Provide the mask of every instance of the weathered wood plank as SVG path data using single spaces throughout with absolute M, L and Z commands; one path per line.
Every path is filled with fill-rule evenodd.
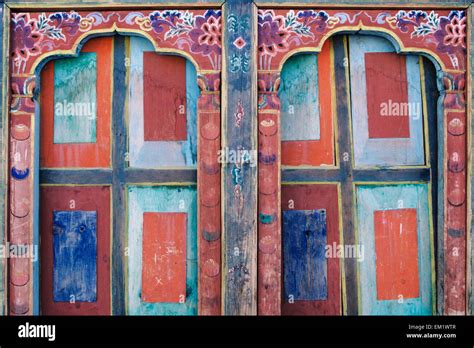
M 337 121 L 338 131 L 339 157 L 342 176 L 341 177 L 341 191 L 343 235 L 343 243 L 347 245 L 356 246 L 353 207 L 353 184 L 351 179 L 353 176 L 351 143 L 350 122 L 350 114 L 349 95 L 350 91 L 348 65 L 343 62 L 349 62 L 347 42 L 347 37 L 336 36 L 333 38 L 334 52 L 334 64 L 335 74 Z M 353 258 L 344 259 L 343 300 L 344 314 L 351 315 L 358 315 L 358 309 L 357 261 Z
M 86 80 L 88 93 L 76 93 L 83 88 L 72 83 L 73 90 L 64 95 L 66 92 L 59 80 L 65 74 L 71 72 L 69 66 L 81 58 L 67 58 L 64 64 L 62 59 L 48 62 L 41 71 L 41 92 L 40 99 L 41 129 L 40 166 L 48 168 L 62 168 L 67 167 L 86 168 L 110 167 L 110 154 L 111 134 L 110 130 L 111 110 L 110 100 L 112 84 L 111 70 L 107 68 L 112 64 L 112 58 L 113 38 L 109 37 L 91 39 L 83 46 L 80 57 L 92 57 L 84 54 L 95 54 L 96 58 L 97 74 L 88 76 L 89 72 L 81 72 Z M 92 108 L 92 101 L 89 107 L 97 111 L 96 119 L 90 120 L 86 117 L 79 117 L 57 116 L 56 103 L 62 103 L 71 101 L 71 105 L 81 112 L 83 107 L 88 108 L 86 98 L 97 99 L 97 104 Z M 88 129 L 89 136 L 85 137 L 80 132 L 73 136 L 64 135 L 70 133 L 70 128 Z M 56 74 L 57 66 L 59 66 L 60 74 Z M 97 83 L 92 86 L 95 78 Z M 65 117 L 72 120 L 64 121 Z M 66 113 L 68 108 L 66 104 Z
M 401 184 L 403 185 L 357 186 L 357 231 L 359 243 L 364 247 L 364 259 L 359 264 L 360 289 L 361 293 L 360 302 L 362 314 L 368 315 L 431 315 L 433 311 L 433 285 L 431 236 L 432 232 L 428 200 L 428 186 L 424 184 Z M 385 262 L 388 250 L 397 250 L 395 243 L 408 243 L 413 236 L 406 238 L 400 236 L 410 235 L 406 221 L 398 221 L 396 228 L 383 227 L 377 224 L 379 222 L 378 214 L 393 214 L 393 210 L 399 213 L 405 209 L 416 210 L 417 229 L 416 233 L 417 245 L 410 244 L 410 248 L 405 248 L 404 254 L 408 257 L 416 256 L 410 253 L 411 248 L 416 248 L 417 261 L 411 259 L 408 263 L 397 266 L 402 274 L 410 271 L 406 268 L 415 263 L 419 268 L 415 279 L 404 279 L 408 282 L 397 289 L 402 289 L 404 293 L 397 294 L 396 298 L 392 298 L 392 289 L 384 288 L 384 284 L 381 280 L 383 276 L 378 274 L 379 270 L 383 270 L 381 263 Z M 418 282 L 419 292 L 406 292 L 407 297 L 403 296 L 411 285 L 415 286 L 414 282 Z M 385 216 L 384 223 L 396 222 L 397 218 L 390 220 L 389 216 Z M 384 243 L 379 239 L 388 234 L 392 235 Z M 403 256 L 398 253 L 399 261 L 402 262 Z M 400 233 L 400 223 L 402 223 L 402 229 Z M 391 273 L 395 276 L 393 268 Z M 395 260 L 391 259 L 390 264 Z
M 54 210 L 53 215 L 53 300 L 56 302 L 69 302 L 72 300 L 78 302 L 97 302 L 97 211 L 62 211 Z M 47 233 L 52 231 L 43 231 Z
M 352 120 L 355 166 L 376 166 L 380 167 L 402 165 L 421 165 L 425 164 L 424 158 L 422 105 L 421 96 L 420 73 L 417 56 L 406 56 L 406 75 L 410 82 L 408 86 L 408 101 L 406 105 L 392 100 L 391 94 L 396 84 L 390 84 L 390 88 L 383 89 L 386 93 L 384 102 L 378 101 L 380 105 L 373 105 L 374 100 L 368 100 L 372 90 L 366 83 L 368 76 L 374 76 L 369 73 L 367 77 L 367 54 L 383 52 L 396 54 L 394 46 L 387 40 L 379 37 L 358 35 L 350 35 L 349 39 L 352 113 Z M 379 114 L 375 119 L 396 117 L 403 109 L 405 118 L 409 119 L 409 138 L 397 137 L 379 137 L 375 138 L 370 136 L 370 110 Z M 398 83 L 407 84 L 400 80 L 404 76 L 400 76 Z
M 470 279 L 470 284 L 468 284 L 469 290 L 469 304 L 470 314 L 474 316 L 474 238 L 473 234 L 474 222 L 474 173 L 473 149 L 474 143 L 472 138 L 474 135 L 474 123 L 471 116 L 471 137 L 470 159 L 471 163 L 470 173 L 471 179 L 470 177 L 471 191 L 470 193 L 471 197 L 471 231 L 469 232 L 470 238 L 470 258 L 470 265 L 468 277 L 467 279 Z M 474 89 L 472 84 L 474 83 L 474 70 L 472 66 L 474 62 L 474 36 L 471 31 L 470 51 L 468 54 L 470 55 L 471 73 L 471 80 L 470 78 L 471 86 L 471 96 L 468 95 L 467 97 L 471 102 L 470 104 L 471 108 L 470 113 L 474 116 Z M 472 4 L 469 13 L 470 11 L 470 21 L 471 25 L 474 18 L 474 7 Z
M 78 57 L 61 59 L 54 63 L 54 119 L 53 144 L 78 143 L 96 143 L 97 116 L 97 98 L 96 94 L 97 82 L 97 58 L 95 52 L 81 52 Z
M 197 196 L 195 187 L 187 186 L 178 187 L 162 186 L 158 187 L 148 186 L 129 186 L 128 191 L 128 240 L 129 254 L 127 259 L 128 267 L 128 298 L 127 313 L 133 315 L 196 315 L 198 294 L 197 279 Z M 168 302 L 157 302 L 153 301 L 147 302 L 143 297 L 142 280 L 143 268 L 147 263 L 142 263 L 143 247 L 143 236 L 144 216 L 148 213 L 175 213 L 186 214 L 185 243 L 186 247 L 185 252 L 186 268 L 185 290 L 183 294 L 178 294 L 178 301 Z
M 283 282 L 284 294 L 282 298 L 282 315 L 340 315 L 342 311 L 341 290 L 341 274 L 340 270 L 341 264 L 337 252 L 342 242 L 340 233 L 339 216 L 340 212 L 339 201 L 339 191 L 336 184 L 290 184 L 282 186 L 281 207 L 283 218 L 283 265 L 285 282 Z M 294 249 L 289 250 L 292 240 L 298 239 L 296 233 L 305 235 L 307 231 L 316 230 L 320 232 L 315 240 L 323 241 L 323 245 L 318 244 L 314 249 L 317 253 L 308 258 L 301 254 L 295 261 L 300 265 L 308 264 L 316 266 L 315 274 L 310 279 L 310 273 L 302 274 L 303 267 L 298 267 L 291 269 L 291 258 L 289 261 L 286 255 L 294 253 Z M 315 281 L 319 279 L 318 293 L 314 292 L 312 297 L 298 299 L 294 289 L 287 289 L 288 277 L 294 277 L 300 285 L 307 284 L 312 284 L 316 285 Z M 286 217 L 294 215 L 306 215 L 300 212 L 316 212 L 318 219 L 310 222 L 310 226 L 305 226 L 306 221 L 297 222 L 295 226 L 288 226 Z M 323 226 L 326 232 L 324 237 L 321 233 Z M 308 236 L 308 240 L 315 239 Z M 320 226 L 311 226 L 312 224 Z
M 223 167 L 223 220 L 224 233 L 223 262 L 223 312 L 228 315 L 255 315 L 257 311 L 257 208 L 257 167 L 243 161 L 237 163 L 225 163 Z M 251 0 L 230 0 L 225 3 L 223 21 L 228 24 L 225 33 L 224 49 L 225 54 L 223 58 L 225 66 L 223 81 L 227 83 L 223 87 L 224 133 L 223 146 L 235 151 L 239 149 L 255 150 L 257 146 L 256 134 L 257 130 L 256 73 L 256 38 L 253 34 L 256 30 L 256 7 Z M 238 47 L 232 43 L 240 36 L 247 45 Z
M 2 81 L 2 85 L 0 99 L 0 109 L 2 114 L 0 118 L 0 150 L 2 155 L 0 157 L 0 211 L 4 211 L 6 207 L 6 197 L 7 177 L 5 172 L 8 146 L 7 135 L 8 126 L 7 119 L 7 112 L 4 112 L 4 107 L 7 100 L 7 87 L 5 70 L 8 66 L 8 58 L 3 55 L 3 49 L 4 45 L 8 45 L 8 30 L 4 31 L 4 6 L 3 2 L 0 6 L 0 38 L 2 38 L 0 48 L 0 55 L 4 57 L 0 63 L 0 81 Z M 5 294 L 6 284 L 6 261 L 2 258 L 0 261 L 0 316 L 5 314 L 6 305 L 5 304 L 6 298 Z M 5 214 L 0 214 L 0 242 L 3 246 L 6 241 L 5 229 L 4 226 L 5 222 L 4 220 Z
M 41 314 L 48 315 L 111 315 L 111 294 L 110 273 L 111 257 L 110 253 L 111 229 L 111 188 L 106 186 L 45 186 L 40 188 L 41 250 L 41 276 L 40 280 Z M 82 239 L 86 234 L 89 240 Z M 79 234 L 81 239 L 76 239 Z
M 129 120 L 128 124 L 129 140 L 129 161 L 130 167 L 146 168 L 195 166 L 197 161 L 197 99 L 199 95 L 196 69 L 190 61 L 182 57 L 158 55 L 150 41 L 140 37 L 130 37 L 130 48 L 129 52 L 130 68 L 130 81 L 128 110 Z M 170 85 L 170 80 L 176 81 Z

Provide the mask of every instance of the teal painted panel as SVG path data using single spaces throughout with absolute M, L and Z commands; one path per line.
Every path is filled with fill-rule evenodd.
M 279 90 L 279 95 L 281 99 L 281 132 L 283 141 L 310 140 L 320 140 L 320 119 L 319 102 L 318 79 L 318 64 L 317 55 L 313 54 L 300 54 L 291 58 L 284 64 L 281 75 L 281 86 Z
M 349 35 L 350 74 L 352 109 L 352 122 L 355 163 L 357 167 L 378 166 L 414 165 L 425 165 L 422 107 L 420 71 L 419 64 L 419 57 L 414 55 L 406 55 L 406 72 L 408 84 L 408 105 L 410 109 L 409 120 L 410 138 L 369 138 L 368 115 L 368 110 L 367 106 L 371 101 L 367 99 L 366 73 L 365 62 L 365 53 L 376 52 L 395 52 L 394 46 L 386 39 L 374 36 L 360 35 Z
M 147 168 L 170 167 L 195 167 L 197 162 L 197 105 L 200 92 L 197 83 L 197 73 L 193 64 L 188 60 L 186 60 L 186 107 L 187 117 L 186 121 L 187 129 L 187 137 L 186 141 L 144 141 L 144 132 L 143 77 L 143 52 L 154 52 L 154 48 L 149 40 L 139 37 L 130 37 L 130 70 L 129 74 L 130 78 L 129 97 L 129 121 L 128 125 L 129 139 L 129 151 L 130 167 Z
M 164 187 L 166 186 L 153 187 L 149 186 L 130 186 L 128 190 L 128 246 L 129 250 L 128 261 L 128 314 L 133 315 L 196 315 L 198 294 L 197 279 L 197 194 L 195 186 Z M 141 300 L 142 254 L 143 217 L 143 212 L 176 212 L 187 213 L 186 264 L 186 298 L 184 303 L 146 303 Z
M 388 185 L 378 186 L 370 185 L 357 187 L 357 226 L 358 242 L 364 249 L 364 256 L 359 265 L 361 314 L 366 315 L 433 315 L 433 298 L 432 269 L 431 265 L 432 257 L 430 233 L 431 220 L 428 203 L 428 186 L 424 184 L 405 184 L 403 185 Z M 377 300 L 375 240 L 374 229 L 374 210 L 405 209 L 412 208 L 417 210 L 418 258 L 418 266 L 420 283 L 419 288 L 420 297 L 404 299 L 402 303 L 397 300 Z
M 54 143 L 58 144 L 69 143 L 92 143 L 96 142 L 96 120 L 97 116 L 96 95 L 97 68 L 96 63 L 96 53 L 90 52 L 85 52 L 76 57 L 57 60 L 54 64 Z

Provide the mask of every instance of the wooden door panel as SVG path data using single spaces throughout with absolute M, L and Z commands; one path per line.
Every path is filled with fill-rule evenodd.
M 357 201 L 357 230 L 359 243 L 364 246 L 364 261 L 359 263 L 361 302 L 362 314 L 385 315 L 424 315 L 433 313 L 433 281 L 434 271 L 432 267 L 433 247 L 431 242 L 432 230 L 428 199 L 428 186 L 424 184 L 404 184 L 400 185 L 380 185 L 358 186 L 356 191 Z
M 147 39 L 131 36 L 129 49 L 130 61 L 130 78 L 128 110 L 129 120 L 128 124 L 129 144 L 129 167 L 146 168 L 169 167 L 192 167 L 196 165 L 197 159 L 197 102 L 199 94 L 196 69 L 190 61 L 182 57 L 176 56 L 164 56 L 156 53 L 154 47 Z
M 41 286 L 41 306 L 42 314 L 51 315 L 110 315 L 110 271 L 111 225 L 110 188 L 106 186 L 42 186 L 40 193 L 41 244 L 40 244 L 42 265 L 40 274 Z
M 130 186 L 128 190 L 128 244 L 129 248 L 128 263 L 128 314 L 135 315 L 197 315 L 197 200 L 195 187 L 189 186 L 176 187 Z
M 340 237 L 339 215 L 340 211 L 338 201 L 339 190 L 336 184 L 293 184 L 282 186 L 282 228 L 283 242 L 282 303 L 282 315 L 334 315 L 341 314 L 341 281 L 339 259 L 334 255 L 327 253 L 327 246 L 336 247 L 341 244 Z

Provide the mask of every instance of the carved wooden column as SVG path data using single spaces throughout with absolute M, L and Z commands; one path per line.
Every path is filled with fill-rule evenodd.
M 466 313 L 466 221 L 467 217 L 466 186 L 467 135 L 466 130 L 467 120 L 466 116 L 465 83 L 465 73 L 457 74 L 443 74 L 443 81 L 445 93 L 443 101 L 445 125 L 446 129 L 445 134 L 446 138 L 445 161 L 443 165 L 445 176 L 445 189 L 447 201 L 445 203 L 444 256 L 444 314 L 450 315 L 457 314 L 462 315 Z
M 30 75 L 12 76 L 11 85 L 10 131 L 9 194 L 10 201 L 9 218 L 9 242 L 10 250 L 20 250 L 23 245 L 23 252 L 31 252 L 33 241 L 33 204 L 34 200 L 33 193 L 34 181 L 33 177 L 34 145 L 34 127 L 35 105 L 33 99 L 33 94 L 35 86 L 35 75 Z M 27 255 L 10 256 L 9 263 L 9 314 L 14 315 L 31 315 L 33 311 L 32 289 L 33 283 L 33 260 Z
M 221 315 L 221 223 L 220 190 L 220 164 L 217 159 L 220 148 L 220 134 L 221 130 L 220 119 L 220 73 L 211 73 L 198 76 L 198 82 L 201 92 L 198 103 L 198 209 L 199 287 L 199 315 Z
M 281 215 L 280 202 L 280 104 L 278 93 L 280 81 L 280 72 L 259 72 L 258 77 L 258 143 L 259 147 L 258 196 L 258 315 L 281 315 L 281 226 L 280 219 Z

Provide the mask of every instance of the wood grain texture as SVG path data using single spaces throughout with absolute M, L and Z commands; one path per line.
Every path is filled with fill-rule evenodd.
M 55 104 L 57 92 L 55 90 L 55 64 L 60 61 L 51 61 L 45 65 L 41 73 L 41 96 L 40 100 L 41 124 L 41 166 L 49 168 L 56 167 L 110 167 L 110 155 L 111 99 L 112 78 L 111 73 L 113 38 L 107 38 L 96 38 L 87 42 L 81 52 L 95 53 L 97 58 L 97 78 L 96 93 L 97 103 L 96 107 L 97 111 L 96 142 L 92 136 L 85 138 L 80 133 L 71 138 L 64 135 L 60 136 L 53 133 L 57 131 L 64 134 L 68 129 L 55 129 Z M 86 96 L 72 94 L 66 98 L 75 100 Z M 79 123 L 75 121 L 63 127 L 78 127 Z M 89 121 L 85 121 L 84 127 L 90 128 Z M 59 141 L 66 141 L 69 143 L 56 143 Z M 88 142 L 76 142 L 81 139 Z M 61 67 L 64 63 L 58 63 Z M 63 128 L 60 123 L 58 127 Z
M 144 128 L 144 141 L 182 141 L 187 139 L 186 128 L 186 62 L 185 58 L 174 56 L 167 56 L 159 55 L 153 52 L 143 52 L 143 106 Z
M 131 315 L 197 315 L 198 292 L 197 267 L 197 200 L 195 187 L 186 186 L 174 187 L 150 187 L 144 186 L 136 187 L 131 185 L 128 189 L 128 240 L 129 254 L 127 259 L 128 267 L 128 302 L 127 313 Z M 186 233 L 185 250 L 186 268 L 185 293 L 178 295 L 178 302 L 144 302 L 142 284 L 143 265 L 142 261 L 143 253 L 143 237 L 144 213 L 179 213 L 186 214 Z
M 369 138 L 368 106 L 374 101 L 368 99 L 366 81 L 366 65 L 364 57 L 366 53 L 377 52 L 394 52 L 395 50 L 392 44 L 386 39 L 372 36 L 356 35 L 350 35 L 349 39 L 352 113 L 352 120 L 355 166 L 376 166 L 380 167 L 402 165 L 421 165 L 425 164 L 424 155 L 424 145 L 420 74 L 417 56 L 406 56 L 407 76 L 409 80 L 408 89 L 408 102 L 413 106 L 408 113 L 410 138 Z M 390 103 L 391 95 L 386 95 L 386 102 Z M 375 105 L 376 109 L 382 105 Z M 389 118 L 394 116 L 385 116 Z
M 326 210 L 288 210 L 282 212 L 282 222 L 284 273 L 284 279 L 285 299 L 300 300 L 306 301 L 327 300 L 327 261 L 325 255 L 325 248 L 327 244 L 327 231 Z
M 417 213 L 416 209 L 395 209 L 391 210 L 374 210 L 374 230 L 375 238 L 376 270 L 377 300 L 397 300 L 401 298 L 419 298 L 418 242 L 417 233 Z
M 432 262 L 431 231 L 431 218 L 428 206 L 428 187 L 424 184 L 407 184 L 403 185 L 357 186 L 357 224 L 358 241 L 364 248 L 363 260 L 359 263 L 360 289 L 361 293 L 360 302 L 362 314 L 369 315 L 431 315 L 433 311 L 433 276 L 431 266 Z M 376 249 L 376 243 L 377 233 L 374 229 L 374 215 L 376 211 L 398 210 L 396 209 L 416 209 L 417 223 L 417 256 L 419 284 L 419 296 L 408 298 L 400 298 L 401 294 L 397 294 L 397 299 L 384 299 L 384 293 L 377 282 L 381 278 L 377 274 L 377 266 L 381 261 Z M 409 287 L 408 283 L 404 285 L 405 290 Z M 399 230 L 393 232 L 399 234 Z M 410 263 L 416 261 L 410 259 Z M 402 270 L 406 266 L 400 266 Z M 414 244 L 409 247 L 414 248 Z M 379 288 L 382 292 L 378 293 Z
M 97 302 L 97 211 L 63 211 L 53 210 L 53 302 L 68 302 L 72 300 L 79 302 Z
M 143 212 L 142 245 L 142 258 L 141 262 L 142 270 L 142 287 L 141 297 L 143 302 L 152 303 L 156 302 L 177 303 L 186 296 L 186 238 L 187 232 L 186 223 L 187 217 L 185 213 L 167 213 Z
M 406 110 L 400 110 L 400 105 L 408 105 L 408 96 L 406 58 L 395 53 L 377 52 L 370 52 L 364 54 L 366 78 L 367 97 L 368 127 L 369 139 L 378 138 L 409 138 L 410 133 L 409 124 L 409 118 L 410 116 Z
M 303 298 L 297 299 L 297 294 L 292 294 L 293 298 L 289 298 L 286 279 L 284 283 L 284 294 L 282 300 L 282 315 L 340 315 L 342 311 L 341 290 L 341 274 L 340 261 L 334 248 L 341 244 L 339 221 L 340 208 L 338 202 L 338 187 L 334 184 L 294 184 L 282 186 L 281 208 L 283 217 L 283 250 L 289 251 L 287 243 L 289 236 L 301 231 L 302 226 L 298 223 L 299 227 L 289 228 L 285 222 L 285 214 L 294 214 L 298 211 L 317 211 L 318 220 L 321 224 L 315 229 L 321 232 L 324 225 L 326 232 L 325 238 L 320 234 L 318 239 L 323 245 L 317 245 L 317 253 L 305 261 L 301 256 L 297 262 L 302 263 L 312 263 L 318 266 L 316 279 L 321 280 L 318 292 L 313 292 L 312 298 Z M 297 279 L 301 286 L 309 281 L 308 275 L 299 273 L 300 267 L 293 269 L 293 276 Z M 288 275 L 287 267 L 291 265 L 286 258 L 287 254 L 285 251 L 283 261 L 284 275 Z M 326 254 L 326 246 L 329 246 L 335 253 Z M 323 284 L 324 272 L 326 284 Z
M 41 241 L 41 314 L 48 315 L 111 315 L 110 297 L 111 233 L 111 210 L 110 187 L 99 187 L 43 186 L 40 193 Z M 82 235 L 88 230 L 92 232 L 95 227 L 97 241 L 95 253 L 92 241 L 74 241 L 73 236 Z M 94 262 L 97 271 L 96 275 L 97 279 L 96 287 L 94 290 L 93 271 Z M 70 253 L 65 253 L 56 247 L 69 248 Z M 70 260 L 71 254 L 75 254 L 78 259 Z M 92 217 L 95 213 L 96 222 L 95 226 Z M 69 282 L 63 283 L 67 277 L 71 277 Z M 81 274 L 87 278 L 79 280 Z M 88 289 L 83 293 L 79 288 Z M 68 289 L 74 292 L 69 294 Z
M 318 56 L 314 54 L 301 54 L 291 57 L 285 64 L 281 72 L 281 85 L 279 90 L 279 94 L 281 105 L 281 141 L 316 140 L 320 140 L 320 119 L 318 81 Z
M 318 105 L 306 105 L 305 113 L 311 112 L 312 109 L 316 108 L 320 125 L 319 140 L 291 141 L 282 141 L 281 148 L 281 164 L 291 166 L 309 165 L 314 166 L 331 165 L 335 164 L 334 148 L 333 107 L 333 93 L 334 89 L 333 70 L 333 64 L 331 56 L 332 45 L 332 41 L 328 40 L 323 46 L 321 51 L 317 56 L 317 80 L 310 81 L 311 85 L 317 84 L 320 88 L 307 88 L 307 84 L 300 84 L 304 87 L 302 93 L 316 93 L 315 99 Z M 283 110 L 288 109 L 287 101 L 280 92 L 282 106 Z M 291 120 L 292 115 L 288 115 L 284 111 L 281 116 L 283 122 L 287 119 Z M 292 63 L 291 59 L 284 64 L 283 73 L 286 66 L 290 67 Z M 304 66 L 301 66 L 300 75 L 306 74 L 306 70 Z M 285 79 L 288 77 L 282 73 L 282 84 L 286 85 Z M 309 55 L 314 61 L 315 55 Z M 293 82 L 290 86 L 294 86 Z
M 97 56 L 95 52 L 81 52 L 78 57 L 62 59 L 54 62 L 54 119 L 53 144 L 78 143 L 95 143 L 97 130 Z
M 257 190 L 257 168 L 246 163 L 226 163 L 223 167 L 223 226 L 224 230 L 223 249 L 223 313 L 227 315 L 257 315 Z M 224 21 L 234 15 L 238 24 L 238 29 L 234 31 L 227 27 L 225 33 L 224 48 L 225 55 L 224 88 L 224 135 L 223 146 L 235 151 L 239 149 L 255 150 L 257 146 L 256 133 L 257 129 L 256 72 L 256 6 L 249 0 L 228 0 L 224 6 Z M 232 44 L 240 36 L 247 44 L 241 50 Z M 236 54 L 248 63 L 239 65 L 233 64 L 232 58 Z
M 158 56 L 151 42 L 144 38 L 136 37 L 130 37 L 130 49 L 129 56 L 130 62 L 129 73 L 128 112 L 129 118 L 128 125 L 129 141 L 128 145 L 129 157 L 129 166 L 139 168 L 178 167 L 192 167 L 196 165 L 197 157 L 197 100 L 199 93 L 196 70 L 192 63 L 182 57 L 170 56 Z M 176 67 L 181 66 L 179 71 L 165 66 L 154 69 L 152 74 L 144 64 L 147 55 L 156 55 L 154 65 L 172 61 Z M 165 121 L 163 112 L 178 112 L 177 119 L 181 118 L 178 134 L 174 131 L 176 127 L 170 126 L 172 119 Z M 152 129 L 146 123 L 152 121 L 161 130 L 150 133 Z M 172 86 L 168 86 L 170 81 L 175 81 L 175 73 L 182 77 Z M 184 106 L 185 118 L 179 114 L 180 104 Z M 150 92 L 156 89 L 167 90 L 166 93 Z M 173 131 L 175 140 L 170 139 L 170 131 Z M 157 111 L 161 116 L 155 120 L 154 115 Z M 158 136 L 166 136 L 161 140 L 154 139 Z M 185 83 L 185 90 L 183 91 L 183 78 Z M 167 100 L 160 101 L 161 96 Z M 167 70 L 166 75 L 161 69 Z M 148 96 L 153 99 L 147 101 Z M 159 106 L 164 103 L 168 106 Z M 164 125 L 167 121 L 169 125 Z

